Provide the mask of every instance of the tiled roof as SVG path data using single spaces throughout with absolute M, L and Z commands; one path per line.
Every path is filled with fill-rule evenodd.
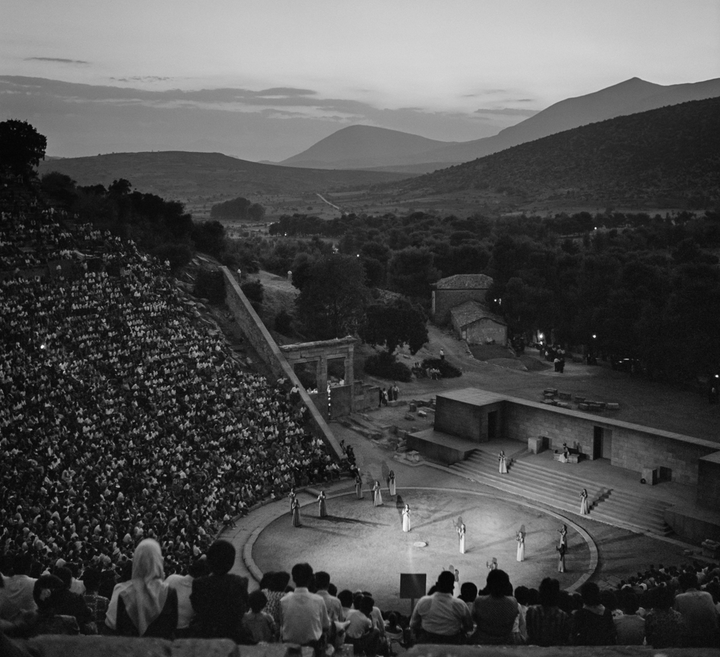
M 493 282 L 492 278 L 484 274 L 459 274 L 438 280 L 433 286 L 437 289 L 450 289 L 454 290 L 461 289 L 488 289 Z
M 483 305 L 476 301 L 470 300 L 451 309 L 451 315 L 459 327 L 463 327 L 481 319 L 488 319 L 506 326 L 506 322 L 499 316 L 488 311 Z

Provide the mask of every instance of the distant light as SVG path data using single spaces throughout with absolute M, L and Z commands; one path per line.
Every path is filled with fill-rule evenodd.
M 592 336 L 593 339 L 596 339 L 597 337 L 596 333 L 595 335 L 594 333 Z
M 40 345 L 40 349 L 45 350 L 47 348 L 45 343 L 43 343 Z

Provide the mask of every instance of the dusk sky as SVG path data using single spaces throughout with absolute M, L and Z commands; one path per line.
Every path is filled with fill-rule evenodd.
M 339 129 L 357 123 L 405 131 L 434 139 L 463 141 L 492 135 L 565 98 L 584 95 L 635 77 L 664 86 L 720 78 L 720 0 L 193 0 L 0 0 L 0 119 L 26 119 L 48 138 L 48 155 L 69 156 L 140 150 L 214 150 L 249 160 L 281 160 L 299 152 Z

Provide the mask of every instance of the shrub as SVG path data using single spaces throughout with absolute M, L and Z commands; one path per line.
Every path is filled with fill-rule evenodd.
M 264 297 L 264 289 L 262 283 L 259 281 L 249 281 L 241 285 L 241 289 L 250 302 L 255 306 L 253 307 L 262 305 Z
M 394 356 L 384 351 L 370 356 L 366 359 L 364 368 L 366 373 L 375 376 L 396 381 L 407 382 L 411 381 L 411 372 L 409 368 L 402 363 L 396 361 Z
M 292 324 L 293 318 L 286 310 L 282 309 L 278 313 L 275 318 L 275 330 L 284 335 L 291 335 L 292 331 Z
M 225 297 L 225 291 L 223 273 L 219 270 L 204 270 L 200 269 L 197 274 L 195 289 L 196 296 L 203 298 L 207 298 L 212 304 L 220 304 L 224 303 Z
M 441 378 L 453 378 L 460 377 L 462 373 L 460 369 L 450 364 L 447 360 L 436 358 L 423 359 L 422 366 L 423 369 L 432 368 L 439 369 Z

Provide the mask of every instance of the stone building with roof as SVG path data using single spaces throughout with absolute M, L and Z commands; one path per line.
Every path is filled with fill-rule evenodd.
M 463 303 L 450 311 L 452 325 L 458 336 L 469 344 L 483 344 L 494 343 L 505 346 L 507 342 L 507 324 L 501 317 L 490 312 L 479 302 L 472 300 Z
M 433 286 L 432 297 L 432 320 L 439 325 L 448 325 L 451 321 L 450 310 L 468 301 L 476 301 L 482 304 L 485 300 L 486 294 L 493 282 L 492 278 L 484 274 L 458 274 L 438 280 Z

